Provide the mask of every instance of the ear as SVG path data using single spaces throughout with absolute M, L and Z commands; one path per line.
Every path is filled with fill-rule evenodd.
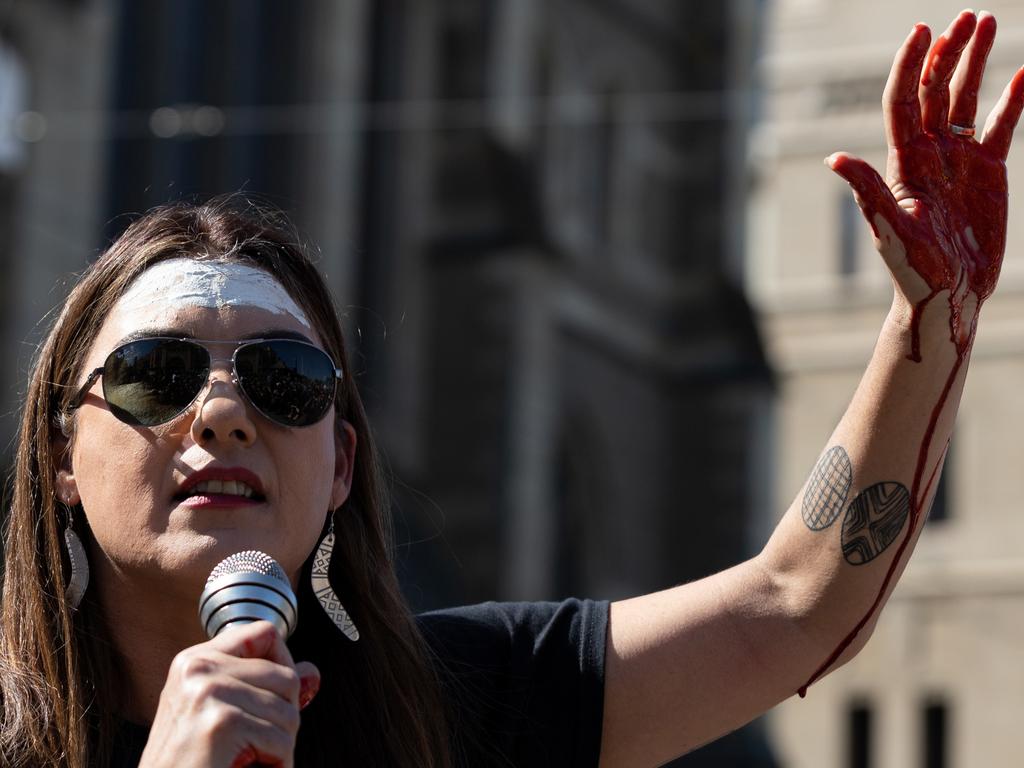
M 357 439 L 355 430 L 347 420 L 341 420 L 339 426 L 335 431 L 335 458 L 334 477 L 332 489 L 331 506 L 332 510 L 339 508 L 348 498 L 351 490 L 356 450 Z
M 78 490 L 72 463 L 72 452 L 70 440 L 62 435 L 57 435 L 52 440 L 56 479 L 55 485 L 58 497 L 65 505 L 74 506 L 80 503 L 81 499 Z

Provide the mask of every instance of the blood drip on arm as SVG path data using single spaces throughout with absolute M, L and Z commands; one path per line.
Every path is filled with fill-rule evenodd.
M 923 138 L 935 147 L 933 154 L 894 149 L 903 178 L 926 179 L 933 192 L 929 201 L 914 200 L 910 210 L 922 230 L 932 235 L 915 239 L 913 228 L 900 239 L 906 249 L 907 264 L 928 285 L 929 293 L 913 305 L 911 321 L 911 347 L 907 358 L 916 363 L 923 361 L 920 341 L 921 319 L 928 305 L 942 295 L 948 300 L 949 336 L 957 355 L 932 410 L 918 452 L 910 496 L 909 525 L 890 563 L 876 597 L 868 611 L 797 692 L 804 698 L 808 688 L 834 665 L 879 609 L 923 516 L 925 506 L 944 456 L 944 450 L 929 473 L 927 461 L 934 439 L 935 430 L 956 379 L 973 344 L 981 305 L 993 292 L 999 275 L 1006 234 L 1006 187 L 1004 162 L 985 156 L 973 140 L 949 135 L 926 134 Z M 882 237 L 869 203 L 860 199 L 877 238 Z M 969 318 L 964 315 L 965 302 L 972 293 L 978 302 Z M 939 44 L 932 55 L 933 59 L 941 52 Z

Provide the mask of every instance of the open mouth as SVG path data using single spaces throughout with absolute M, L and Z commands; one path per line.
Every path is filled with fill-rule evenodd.
M 187 478 L 174 496 L 174 500 L 180 502 L 189 499 L 215 499 L 222 502 L 236 501 L 242 503 L 248 502 L 257 503 L 265 501 L 266 497 L 259 477 L 250 471 L 239 468 L 221 468 L 209 467 L 193 474 Z
M 264 497 L 249 485 L 240 481 L 232 481 L 210 480 L 198 483 L 175 496 L 179 500 L 199 496 L 232 496 L 259 501 L 263 501 Z

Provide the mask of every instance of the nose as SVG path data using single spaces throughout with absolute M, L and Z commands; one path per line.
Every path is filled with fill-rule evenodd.
M 200 396 L 191 427 L 192 438 L 199 444 L 214 442 L 233 442 L 243 445 L 251 445 L 256 437 L 256 427 L 249 413 L 249 408 L 231 374 L 230 360 L 226 365 L 212 367 L 209 379 L 204 391 Z

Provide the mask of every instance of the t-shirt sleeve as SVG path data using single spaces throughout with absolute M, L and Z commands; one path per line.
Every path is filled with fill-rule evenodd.
M 566 767 L 593 768 L 598 765 L 603 711 L 605 645 L 608 616 L 608 602 L 569 600 L 558 603 L 490 603 L 423 614 L 418 619 L 419 627 L 435 655 L 452 724 L 452 732 L 457 764 L 479 766 Z

